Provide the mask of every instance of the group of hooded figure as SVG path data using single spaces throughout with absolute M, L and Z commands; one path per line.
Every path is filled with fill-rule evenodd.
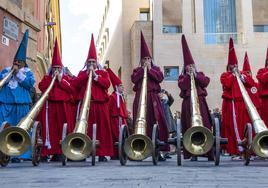
M 88 55 L 84 67 L 77 76 L 68 74 L 62 63 L 57 40 L 55 42 L 52 62 L 48 72 L 39 83 L 38 87 L 43 94 L 49 86 L 54 76 L 56 76 L 56 80 L 51 91 L 38 116 L 37 119 L 41 123 L 43 144 L 41 153 L 42 157 L 52 156 L 51 161 L 62 154 L 61 143 L 63 127 L 64 123 L 67 123 L 67 134 L 72 133 L 79 115 L 89 78 L 89 71 L 92 71 L 92 76 L 91 97 L 88 121 L 88 127 L 87 134 L 91 139 L 93 134 L 92 130 L 93 124 L 97 124 L 97 139 L 100 142 L 95 155 L 99 156 L 99 161 L 108 161 L 105 156 L 109 156 L 113 159 L 118 159 L 118 152 L 114 142 L 118 142 L 120 126 L 127 125 L 128 111 L 127 111 L 123 85 L 119 77 L 109 68 L 103 69 L 97 61 L 96 51 L 93 34 L 92 36 Z M 28 29 L 24 34 L 23 38 L 14 59 L 13 66 L 5 68 L 0 74 L 0 81 L 13 69 L 15 70 L 12 76 L 0 90 L 0 127 L 3 122 L 9 122 L 12 126 L 16 126 L 21 119 L 26 116 L 30 109 L 31 99 L 30 95 L 35 83 L 34 75 L 26 62 L 26 55 L 28 39 Z M 147 135 L 151 138 L 153 125 L 157 122 L 159 129 L 159 139 L 164 142 L 168 141 L 169 133 L 174 131 L 174 127 L 171 129 L 160 100 L 159 94 L 161 91 L 160 83 L 164 80 L 164 75 L 160 68 L 153 63 L 151 54 L 141 31 L 141 42 L 140 63 L 138 67 L 134 69 L 130 79 L 134 85 L 133 89 L 135 93 L 133 105 L 133 122 L 135 122 L 138 113 L 140 97 L 144 73 L 144 68 L 148 67 L 147 80 L 147 97 L 146 120 L 147 124 L 146 131 Z M 250 121 L 249 117 L 234 75 L 232 70 L 237 67 L 237 60 L 232 39 L 230 38 L 228 63 L 226 72 L 221 75 L 221 82 L 223 87 L 222 120 L 221 132 L 223 137 L 228 137 L 228 145 L 224 148 L 229 154 L 236 155 L 240 153 L 237 144 L 242 135 L 245 124 Z M 206 88 L 211 80 L 202 72 L 197 71 L 196 67 L 184 35 L 182 37 L 182 43 L 184 66 L 183 70 L 178 79 L 178 86 L 181 91 L 180 96 L 182 100 L 181 114 L 182 134 L 191 126 L 191 96 L 190 66 L 193 70 L 202 119 L 204 126 L 211 129 L 212 122 L 208 106 L 206 100 L 207 93 Z M 256 107 L 267 125 L 268 119 L 265 113 L 268 109 L 268 86 L 266 86 L 268 79 L 268 56 L 266 60 L 266 66 L 258 72 L 259 85 L 253 80 L 250 72 L 250 68 L 247 56 L 246 55 L 243 71 L 241 71 L 241 78 L 246 88 Z M 28 151 L 21 156 L 15 158 L 31 159 L 31 151 Z M 213 154 L 210 150 L 205 156 L 209 160 L 213 160 Z M 184 149 L 184 159 L 189 159 L 192 155 Z M 161 150 L 167 152 L 169 151 L 169 145 L 164 145 Z M 108 91 L 111 83 L 113 87 L 113 92 L 109 95 Z

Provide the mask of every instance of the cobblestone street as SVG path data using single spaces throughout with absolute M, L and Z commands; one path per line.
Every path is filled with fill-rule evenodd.
M 242 161 L 230 161 L 230 157 L 223 157 L 219 167 L 215 167 L 213 162 L 201 161 L 195 162 L 183 161 L 183 167 L 177 167 L 174 155 L 172 159 L 165 162 L 160 162 L 158 166 L 153 166 L 149 158 L 143 162 L 132 162 L 128 161 L 127 166 L 120 166 L 119 161 L 109 161 L 106 163 L 96 163 L 96 167 L 92 167 L 90 162 L 69 162 L 66 167 L 62 167 L 60 163 L 53 162 L 49 163 L 43 163 L 38 167 L 32 167 L 31 162 L 24 162 L 20 164 L 10 164 L 5 168 L 0 168 L 0 178 L 1 188 L 17 187 L 21 188 L 26 187 L 106 187 L 125 187 L 195 187 L 201 188 L 220 187 L 267 187 L 268 181 L 268 161 L 254 161 L 248 166 L 244 166 Z

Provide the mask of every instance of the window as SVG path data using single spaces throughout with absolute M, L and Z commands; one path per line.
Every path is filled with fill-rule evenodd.
M 268 25 L 254 25 L 254 32 L 268 32 Z
M 150 13 L 149 9 L 140 9 L 140 13 L 139 18 L 140 21 L 149 21 L 150 19 Z
M 182 27 L 180 26 L 166 25 L 164 25 L 162 29 L 162 32 L 165 33 L 182 33 Z
M 226 43 L 228 42 L 230 37 L 232 37 L 236 42 L 237 40 L 237 36 L 236 15 L 236 9 L 235 0 L 205 0 L 203 1 L 204 5 L 204 15 L 205 37 L 205 43 L 208 44 L 217 44 Z
M 109 64 L 109 60 L 106 60 L 104 66 L 106 68 L 110 68 Z
M 179 67 L 177 66 L 165 66 L 164 69 L 164 79 L 170 81 L 178 80 L 179 72 Z

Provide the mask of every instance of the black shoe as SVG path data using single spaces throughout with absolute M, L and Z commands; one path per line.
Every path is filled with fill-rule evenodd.
M 56 154 L 55 155 L 54 154 L 50 160 L 52 162 L 57 162 L 61 161 L 62 157 L 60 156 L 62 155 Z
M 171 159 L 172 158 L 169 153 L 166 153 L 164 156 L 165 159 Z
M 197 159 L 198 161 L 197 156 L 192 156 L 190 161 L 197 161 Z
M 117 156 L 113 156 L 113 158 L 112 156 L 110 160 L 119 160 L 119 157 Z
M 165 158 L 160 155 L 158 157 L 158 161 L 166 161 L 166 158 Z
M 108 161 L 106 157 L 104 156 L 99 156 L 98 161 L 101 162 L 107 162 Z
M 21 162 L 19 158 L 11 158 L 11 163 L 20 163 Z
M 214 158 L 212 157 L 208 157 L 208 161 L 214 161 Z

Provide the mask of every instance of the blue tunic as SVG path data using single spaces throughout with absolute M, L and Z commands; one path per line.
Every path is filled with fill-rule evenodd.
M 30 105 L 32 101 L 31 100 L 30 92 L 33 87 L 35 82 L 33 73 L 31 71 L 28 67 L 24 67 L 19 70 L 17 74 L 12 76 L 8 82 L 7 80 L 7 82 L 0 91 L 0 126 L 2 126 L 2 123 L 6 121 L 12 125 L 10 126 L 16 126 L 19 122 L 29 111 Z M 2 80 L 5 76 L 11 69 L 10 67 L 3 69 L 0 75 L 0 80 Z M 20 158 L 24 158 L 28 159 L 31 158 L 31 151 L 29 150 L 21 156 L 17 157 Z

